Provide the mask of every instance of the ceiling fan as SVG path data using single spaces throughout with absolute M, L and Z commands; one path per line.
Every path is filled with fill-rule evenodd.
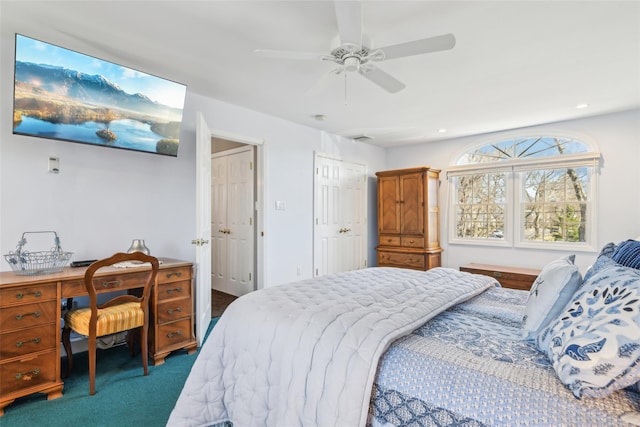
M 416 40 L 380 48 L 373 49 L 363 44 L 362 27 L 362 3 L 358 1 L 334 1 L 340 40 L 340 45 L 327 54 L 261 49 L 256 49 L 253 53 L 265 57 L 284 59 L 294 59 L 330 61 L 340 65 L 322 78 L 320 84 L 329 77 L 343 73 L 356 72 L 380 87 L 391 93 L 396 93 L 405 88 L 405 84 L 377 67 L 374 63 L 404 57 L 453 49 L 455 45 L 455 38 L 453 34 L 448 34 Z

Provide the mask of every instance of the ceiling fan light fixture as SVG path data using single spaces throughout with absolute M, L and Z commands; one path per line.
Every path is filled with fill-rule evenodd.
M 346 71 L 358 71 L 360 67 L 360 60 L 359 58 L 355 56 L 351 56 L 344 59 L 344 67 Z

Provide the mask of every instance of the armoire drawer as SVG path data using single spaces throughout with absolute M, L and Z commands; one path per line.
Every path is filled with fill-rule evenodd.
M 402 237 L 401 240 L 401 246 L 404 247 L 422 248 L 424 247 L 425 239 L 421 237 Z
M 395 236 L 381 235 L 379 239 L 379 243 L 380 245 L 389 246 L 400 246 L 401 242 L 401 240 L 399 236 Z
M 411 268 L 424 269 L 426 265 L 425 262 L 425 254 L 419 254 L 396 252 L 392 252 L 378 251 L 378 266 L 401 266 Z

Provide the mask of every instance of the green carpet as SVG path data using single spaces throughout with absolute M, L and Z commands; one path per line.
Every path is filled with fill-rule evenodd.
M 0 418 L 0 427 L 60 426 L 148 426 L 152 427 L 165 426 L 171 412 L 198 353 L 187 355 L 186 351 L 176 351 L 167 356 L 163 365 L 157 366 L 149 365 L 149 375 L 144 377 L 139 353 L 131 359 L 127 346 L 120 346 L 105 350 L 98 350 L 96 368 L 96 395 L 89 396 L 88 362 L 86 352 L 74 355 L 74 369 L 70 377 L 64 380 L 63 397 L 48 401 L 44 394 L 36 394 L 19 399 L 5 408 L 5 415 Z M 218 320 L 213 318 L 206 336 Z

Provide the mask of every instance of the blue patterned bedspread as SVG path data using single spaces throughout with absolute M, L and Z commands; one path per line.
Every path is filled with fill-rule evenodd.
M 381 359 L 372 395 L 370 421 L 375 426 L 572 426 L 625 426 L 638 421 L 640 406 L 640 394 L 624 390 L 602 399 L 576 399 L 568 388 L 560 382 L 546 356 L 537 350 L 534 343 L 521 339 L 521 323 L 528 292 L 496 287 L 439 315 L 409 335 L 395 342 Z

